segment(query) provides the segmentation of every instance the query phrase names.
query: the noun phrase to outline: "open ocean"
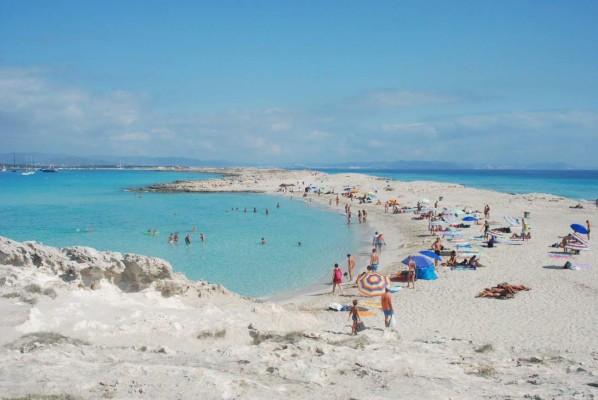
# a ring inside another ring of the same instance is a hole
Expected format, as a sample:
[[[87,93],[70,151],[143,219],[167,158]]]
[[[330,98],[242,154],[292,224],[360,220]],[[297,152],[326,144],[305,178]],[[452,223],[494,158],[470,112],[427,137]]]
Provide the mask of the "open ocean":
[[[404,181],[431,181],[461,184],[470,187],[508,193],[522,194],[535,193],[546,193],[578,200],[594,200],[598,198],[598,170],[396,170],[374,169],[316,169],[330,174],[354,172]]]
[[[141,254],[163,258],[172,264],[174,271],[183,273],[191,279],[219,283],[240,294],[252,296],[266,296],[328,280],[335,262],[344,263],[347,253],[363,247],[359,240],[364,238],[368,227],[355,224],[348,228],[342,215],[302,201],[267,195],[239,194],[141,193],[125,191],[131,187],[142,187],[150,184],[180,180],[212,178],[216,175],[170,172],[119,170],[61,170],[57,173],[37,172],[29,177],[10,172],[0,173],[0,235],[18,241],[32,240],[53,246],[89,246],[97,249]],[[171,232],[180,232],[178,245],[167,243]],[[158,236],[145,235],[147,229],[158,229]],[[188,232],[192,237],[192,245],[186,245],[184,239]],[[202,244],[199,237],[200,231],[206,235],[206,242]],[[268,244],[261,246],[262,236]],[[195,225],[197,233],[189,233]],[[264,215],[267,207],[271,215]]]

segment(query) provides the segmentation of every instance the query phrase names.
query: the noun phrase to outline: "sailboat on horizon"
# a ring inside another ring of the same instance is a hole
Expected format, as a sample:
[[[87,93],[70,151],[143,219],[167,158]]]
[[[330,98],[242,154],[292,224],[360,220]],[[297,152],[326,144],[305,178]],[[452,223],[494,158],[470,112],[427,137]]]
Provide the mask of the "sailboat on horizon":
[[[12,172],[17,172],[16,163],[16,153],[13,153],[13,167]]]
[[[26,160],[25,167],[25,171],[20,173],[22,174],[21,175],[27,176],[35,174],[35,170],[32,168],[30,169],[27,162],[27,158]],[[33,161],[31,158],[31,163],[33,167]]]

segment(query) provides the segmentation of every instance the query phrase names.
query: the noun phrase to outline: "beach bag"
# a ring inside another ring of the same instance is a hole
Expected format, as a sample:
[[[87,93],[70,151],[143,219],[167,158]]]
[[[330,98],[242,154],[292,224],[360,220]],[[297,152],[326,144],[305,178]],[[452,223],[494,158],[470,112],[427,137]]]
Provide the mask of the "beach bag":
[[[359,321],[359,322],[356,328],[356,332],[360,332],[365,330],[366,328],[365,323],[364,325],[363,321]]]
[[[394,315],[392,315],[390,320],[389,322],[389,326],[391,329],[395,329],[396,327],[396,323],[397,325],[396,319]]]
[[[564,266],[563,269],[573,269],[573,266],[571,262],[569,261],[567,261]]]

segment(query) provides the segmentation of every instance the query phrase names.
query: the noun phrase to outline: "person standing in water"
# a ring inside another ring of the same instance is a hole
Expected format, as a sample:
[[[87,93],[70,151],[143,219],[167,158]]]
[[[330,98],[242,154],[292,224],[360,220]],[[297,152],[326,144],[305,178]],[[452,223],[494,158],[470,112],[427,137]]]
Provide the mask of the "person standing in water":
[[[192,244],[191,243],[191,238],[189,234],[187,234],[185,238],[185,243],[188,245]]]
[[[199,234],[201,235],[200,236],[201,242],[204,242],[205,240],[205,236],[203,232]]]

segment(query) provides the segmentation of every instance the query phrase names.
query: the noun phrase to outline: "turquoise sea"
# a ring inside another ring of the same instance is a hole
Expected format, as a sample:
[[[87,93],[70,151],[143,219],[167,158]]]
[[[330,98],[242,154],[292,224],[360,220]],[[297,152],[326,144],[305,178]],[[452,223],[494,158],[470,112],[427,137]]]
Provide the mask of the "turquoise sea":
[[[215,175],[170,172],[121,170],[62,170],[57,173],[37,172],[29,177],[9,172],[0,173],[0,235],[19,241],[32,240],[54,246],[88,246],[99,249],[155,256],[168,260],[175,271],[183,273],[191,279],[220,283],[229,289],[244,295],[265,296],[329,280],[334,262],[344,263],[347,253],[364,246],[359,239],[365,237],[366,226],[347,226],[342,214],[298,200],[267,195],[245,194],[199,194],[141,193],[126,191],[129,187],[142,187],[150,184],[185,179],[208,179]],[[169,244],[168,235],[179,232],[179,244]],[[159,230],[158,236],[145,235],[148,229]],[[184,237],[191,234],[192,245],[185,245]],[[200,243],[200,231],[207,237],[205,243]],[[261,246],[262,236],[268,242]],[[193,227],[198,228],[196,233],[190,232]],[[266,207],[270,213],[265,215]]]
[[[469,187],[492,190],[500,192],[520,194],[537,193],[547,193],[578,200],[594,200],[598,198],[598,170],[396,170],[374,169],[318,169],[328,173],[344,173],[351,172],[360,173],[404,181],[432,181],[462,184]]]

